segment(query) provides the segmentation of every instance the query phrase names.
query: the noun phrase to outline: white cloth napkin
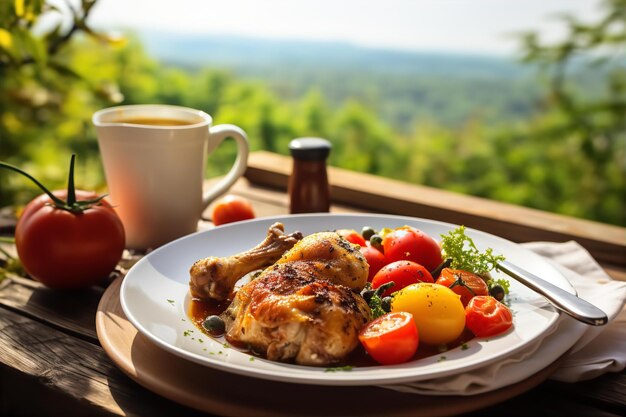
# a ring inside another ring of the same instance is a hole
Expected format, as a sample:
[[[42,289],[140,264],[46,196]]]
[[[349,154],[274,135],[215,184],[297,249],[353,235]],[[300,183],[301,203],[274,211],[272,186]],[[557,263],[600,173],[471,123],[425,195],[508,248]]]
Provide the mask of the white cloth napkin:
[[[612,280],[595,261],[588,252],[577,243],[571,241],[564,243],[534,242],[523,245],[528,249],[544,257],[555,265],[568,279],[580,297],[592,303],[604,311],[610,319],[607,325],[598,327],[585,325],[564,314],[559,319],[556,326],[521,352],[505,359],[470,372],[429,380],[410,383],[386,385],[381,387],[408,393],[435,395],[473,395],[497,389],[520,381],[543,369],[547,365],[545,352],[549,352],[555,359],[568,352],[566,357],[551,378],[562,381],[573,382],[593,378],[607,372],[618,372],[626,368],[626,310],[624,306],[626,299],[626,282]]]
[[[575,242],[571,241],[562,244],[546,243],[528,243],[523,246],[551,260],[566,277],[577,291],[579,296],[602,309],[610,319],[607,325],[598,327],[590,326],[582,337],[574,344],[565,360],[561,364],[559,368],[550,378],[567,382],[574,382],[593,378],[607,372],[618,372],[626,368],[626,309],[624,305],[626,298],[626,282],[615,281],[610,278],[585,249]]]

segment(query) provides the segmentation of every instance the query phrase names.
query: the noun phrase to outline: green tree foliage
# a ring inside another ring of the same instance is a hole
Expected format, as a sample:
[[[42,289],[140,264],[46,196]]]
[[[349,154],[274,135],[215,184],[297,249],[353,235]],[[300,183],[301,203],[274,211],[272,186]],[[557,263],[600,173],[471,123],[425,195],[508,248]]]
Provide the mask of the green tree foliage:
[[[65,167],[72,151],[81,155],[78,176],[85,186],[92,186],[101,181],[96,142],[85,140],[89,134],[89,121],[93,110],[108,104],[120,102],[122,97],[107,73],[114,64],[99,68],[86,65],[75,65],[77,60],[95,59],[95,51],[77,58],[71,39],[83,35],[90,35],[95,43],[116,44],[115,40],[93,32],[85,23],[95,1],[83,0],[78,9],[69,8],[62,10],[42,0],[16,0],[0,2],[0,159],[22,166],[26,169],[54,186],[65,182]],[[23,202],[37,192],[26,180],[3,172],[0,176],[0,206],[15,201]],[[60,18],[57,24],[44,33],[37,33],[35,27],[42,14]]]
[[[398,96],[398,102],[387,101],[382,112],[378,104],[380,92],[363,84],[363,98],[337,98],[309,84],[302,94],[286,97],[261,81],[244,80],[230,72],[212,67],[195,70],[166,66],[152,59],[132,35],[125,41],[94,32],[86,23],[94,1],[81,1],[80,10],[54,10],[43,0],[0,1],[0,159],[23,167],[54,186],[63,186],[68,155],[77,152],[79,187],[105,188],[91,116],[95,110],[115,104],[169,103],[202,109],[213,115],[215,123],[234,123],[248,132],[253,150],[263,149],[286,154],[288,141],[299,136],[322,136],[333,141],[330,163],[336,166],[626,226],[626,112],[624,47],[626,43],[626,0],[611,0],[604,3],[605,13],[597,23],[582,22],[569,16],[564,21],[570,32],[562,43],[544,44],[537,33],[524,35],[523,57],[529,64],[543,67],[547,87],[532,92],[548,91],[533,112],[526,111],[524,121],[494,124],[490,121],[504,109],[476,109],[459,124],[447,124],[408,104],[407,97]],[[25,202],[39,192],[18,177],[0,171],[0,205]],[[235,158],[235,144],[226,142],[209,160],[208,175],[223,174]],[[51,29],[48,33],[35,35],[34,26],[42,14],[66,15],[69,22]],[[593,94],[577,86],[586,70],[602,74],[603,85]],[[438,112],[453,84],[442,82],[431,102],[442,101],[429,111]],[[482,85],[465,86],[469,102],[481,92]],[[391,78],[388,87],[402,91],[401,79]],[[460,114],[468,104],[447,107]],[[360,80],[357,73],[346,84]],[[391,110],[397,117],[384,117]]]

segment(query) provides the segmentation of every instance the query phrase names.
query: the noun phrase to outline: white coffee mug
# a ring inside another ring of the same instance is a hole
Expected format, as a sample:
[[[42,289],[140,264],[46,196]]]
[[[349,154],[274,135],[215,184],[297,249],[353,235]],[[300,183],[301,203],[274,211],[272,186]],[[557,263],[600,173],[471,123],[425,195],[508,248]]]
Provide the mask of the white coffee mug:
[[[92,120],[95,125],[109,193],[108,198],[119,215],[125,228],[127,248],[136,249],[154,248],[182,236],[196,231],[201,214],[213,200],[228,190],[245,171],[249,150],[249,143],[245,132],[235,125],[212,125],[212,117],[203,111],[183,107],[166,105],[130,105],[104,109],[95,113]],[[203,191],[204,175],[208,156],[226,137],[232,137],[236,142],[238,151],[236,161],[226,176],[209,190]]]

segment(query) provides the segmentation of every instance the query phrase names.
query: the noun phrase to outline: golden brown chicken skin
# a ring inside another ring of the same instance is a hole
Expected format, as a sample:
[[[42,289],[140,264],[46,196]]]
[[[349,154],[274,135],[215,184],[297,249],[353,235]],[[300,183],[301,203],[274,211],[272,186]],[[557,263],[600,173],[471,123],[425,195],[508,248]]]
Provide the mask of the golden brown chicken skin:
[[[363,298],[348,287],[331,283],[324,279],[320,279],[319,265],[314,261],[302,261],[277,264],[269,268],[260,276],[240,289],[228,310],[222,315],[227,325],[226,339],[234,343],[248,345],[271,360],[310,365],[326,366],[340,362],[358,345],[358,334],[363,325],[370,320],[370,310]]]

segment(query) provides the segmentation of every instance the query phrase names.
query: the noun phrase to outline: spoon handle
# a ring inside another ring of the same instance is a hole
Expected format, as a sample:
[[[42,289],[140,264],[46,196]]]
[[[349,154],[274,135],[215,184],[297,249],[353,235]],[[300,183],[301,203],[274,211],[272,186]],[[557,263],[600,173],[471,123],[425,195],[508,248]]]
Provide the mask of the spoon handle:
[[[607,324],[608,318],[604,312],[590,303],[566,291],[507,261],[504,261],[499,263],[497,268],[505,273],[548,299],[554,306],[568,314],[574,318],[584,323],[597,326]]]

